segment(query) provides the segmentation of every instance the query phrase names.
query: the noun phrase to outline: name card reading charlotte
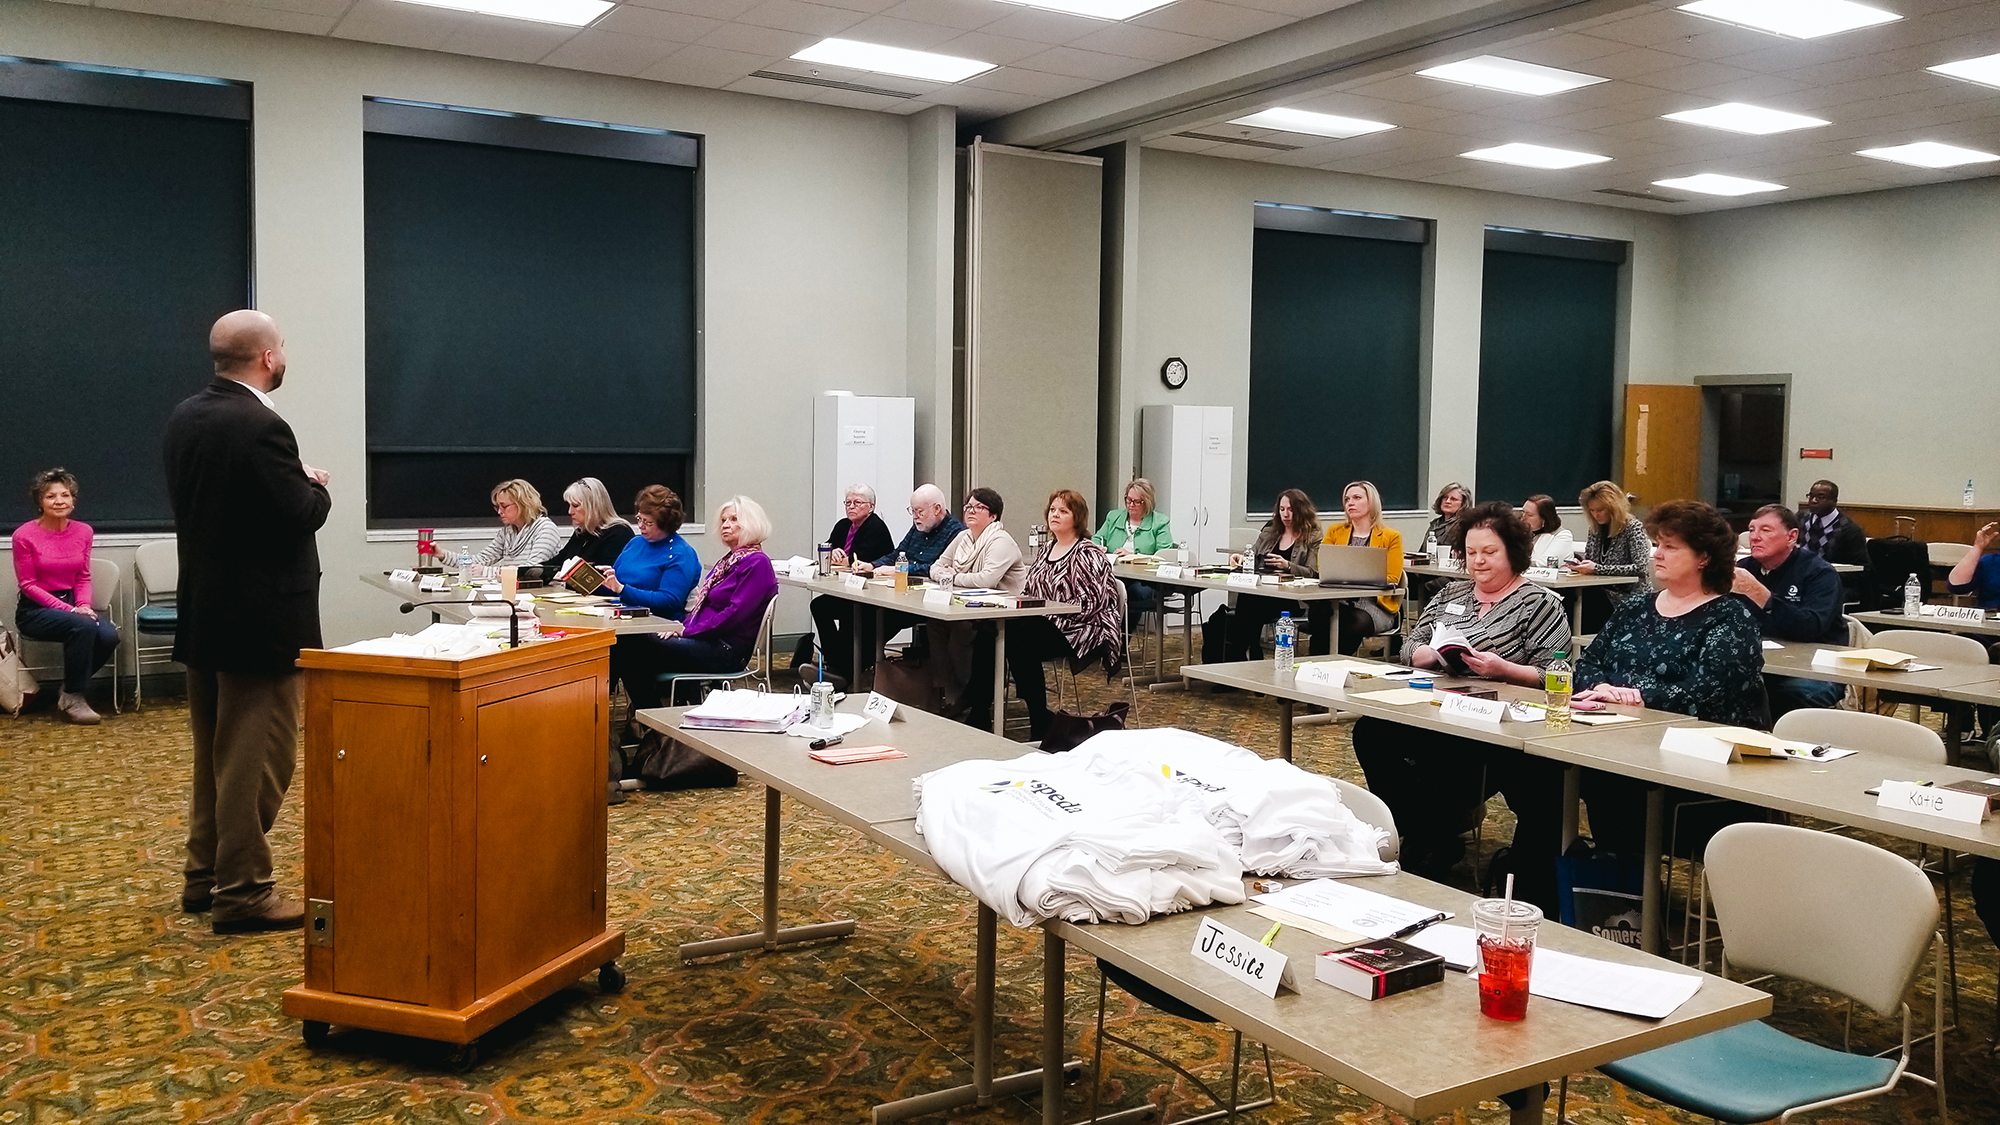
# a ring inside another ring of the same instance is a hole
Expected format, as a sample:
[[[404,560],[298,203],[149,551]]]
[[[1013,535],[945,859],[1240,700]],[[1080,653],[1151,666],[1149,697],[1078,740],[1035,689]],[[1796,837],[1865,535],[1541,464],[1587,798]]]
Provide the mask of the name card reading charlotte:
[[[1189,953],[1268,997],[1274,997],[1280,986],[1296,988],[1289,979],[1288,958],[1251,937],[1208,918],[1203,918]]]

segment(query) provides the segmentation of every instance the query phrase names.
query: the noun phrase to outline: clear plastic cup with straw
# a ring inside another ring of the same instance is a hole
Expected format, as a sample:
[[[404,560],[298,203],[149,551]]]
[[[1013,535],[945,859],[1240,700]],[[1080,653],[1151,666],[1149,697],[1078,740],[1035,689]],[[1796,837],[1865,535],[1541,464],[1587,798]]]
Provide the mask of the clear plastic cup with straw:
[[[1504,899],[1476,899],[1473,908],[1479,964],[1477,969],[1481,1015],[1511,1022],[1524,1018],[1528,1002],[1533,953],[1542,913],[1538,906],[1513,900],[1513,875],[1508,874]]]

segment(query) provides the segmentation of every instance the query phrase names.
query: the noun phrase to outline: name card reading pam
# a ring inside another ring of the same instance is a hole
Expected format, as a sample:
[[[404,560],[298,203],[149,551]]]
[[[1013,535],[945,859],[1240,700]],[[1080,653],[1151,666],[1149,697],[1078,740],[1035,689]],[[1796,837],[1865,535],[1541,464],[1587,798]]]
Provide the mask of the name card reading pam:
[[[1909,782],[1884,780],[1878,791],[1878,807],[1898,809],[1964,823],[1980,824],[1988,817],[1990,807],[1988,798],[1981,793],[1963,792]]]
[[[1308,662],[1295,665],[1295,686],[1330,692],[1341,690],[1344,686],[1348,671],[1346,667],[1330,662]]]
[[[1441,715],[1498,727],[1505,717],[1508,705],[1504,701],[1480,699],[1449,692],[1435,692]]]
[[[1203,918],[1189,954],[1269,997],[1274,997],[1280,986],[1298,991],[1286,956],[1264,945],[1258,940],[1208,918]]]

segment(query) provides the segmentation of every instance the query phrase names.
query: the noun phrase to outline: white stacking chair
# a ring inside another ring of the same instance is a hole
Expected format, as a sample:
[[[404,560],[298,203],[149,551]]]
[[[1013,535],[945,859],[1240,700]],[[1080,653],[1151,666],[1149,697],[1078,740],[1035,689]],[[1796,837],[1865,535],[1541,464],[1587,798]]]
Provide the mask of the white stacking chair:
[[[122,571],[115,562],[94,556],[90,559],[92,592],[91,606],[115,625],[119,620],[116,611]],[[52,680],[60,681],[63,673],[63,655],[60,645],[32,639],[20,634],[20,652],[24,668],[45,684]],[[118,711],[120,702],[119,679],[119,654],[115,654],[107,666],[111,674],[113,712]],[[17,586],[10,591],[13,601],[4,607],[5,618],[11,622],[18,611],[19,590]]]
[[[761,679],[765,691],[771,690],[771,634],[777,600],[774,596],[765,609],[752,651],[749,655],[744,670],[733,672],[707,672],[661,673],[658,680],[668,687],[667,706],[677,706],[677,692],[681,683],[734,682],[747,679]]]
[[[1908,1072],[1912,1056],[1910,992],[1927,949],[1936,950],[1938,904],[1928,879],[1908,861],[1860,840],[1781,825],[1744,823],[1724,827],[1710,842],[1705,880],[1721,923],[1725,975],[1730,968],[1780,975],[1843,993],[1887,1018],[1901,1014],[1902,1036],[1896,1059],[1852,1054],[1845,1039],[1840,1050],[1795,1038],[1756,1020],[1600,1066],[1599,1070],[1632,1089],[1691,1112],[1734,1123],[1789,1121],[1793,1115],[1887,1093],[1906,1078],[1935,1087],[1940,1120],[1946,1120],[1940,955],[1933,959],[1933,1024],[1934,1080]],[[1561,1121],[1568,1085],[1564,1078],[1557,1120]]]
[[[1981,641],[1972,637],[1936,631],[1892,629],[1876,633],[1872,643],[1877,646],[1908,653],[1920,662],[1986,665],[1990,660],[1988,649]],[[1962,714],[1970,711],[1970,705],[1941,701],[1932,697],[1880,690],[1877,694],[1878,701],[1889,705],[1891,714],[1904,703],[1911,705],[1919,719],[1925,706],[1935,709],[1955,709]]]
[[[144,671],[148,665],[161,666],[172,664],[171,654],[178,625],[176,598],[178,582],[178,552],[176,540],[168,539],[148,542],[139,546],[135,554],[135,579],[126,645],[133,656],[134,693],[135,711],[142,705]],[[144,637],[165,636],[168,643],[147,645]]]
[[[1128,608],[1128,590],[1123,582],[1113,578],[1112,584],[1117,596],[1119,618],[1127,645],[1126,658],[1123,664],[1131,710],[1128,716],[1128,723],[1136,723],[1138,708],[1138,695],[1129,627],[1126,623]],[[1065,660],[1057,658],[1054,662],[1058,707],[1080,706],[1080,693]]]

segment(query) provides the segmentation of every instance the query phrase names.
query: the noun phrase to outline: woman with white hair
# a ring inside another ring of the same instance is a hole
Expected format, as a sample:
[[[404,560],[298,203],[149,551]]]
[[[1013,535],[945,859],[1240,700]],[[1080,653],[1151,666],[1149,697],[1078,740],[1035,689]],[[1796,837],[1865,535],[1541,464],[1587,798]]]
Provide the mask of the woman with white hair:
[[[733,673],[747,668],[765,613],[778,591],[774,568],[762,546],[772,530],[767,512],[753,500],[737,494],[720,503],[716,517],[717,533],[727,552],[714,563],[686,599],[684,619],[639,640],[625,686],[635,709],[659,706],[659,674],[698,672]]]
[[[562,545],[560,532],[545,514],[540,493],[530,482],[518,478],[501,482],[492,490],[490,498],[502,524],[500,530],[472,561],[479,566],[539,566],[555,555]]]
[[[585,477],[571,484],[563,493],[574,530],[567,544],[546,565],[558,569],[573,558],[580,557],[600,569],[614,565],[625,546],[635,535],[634,527],[617,515],[604,485],[596,477]]]
[[[875,511],[877,500],[875,491],[866,483],[854,483],[847,488],[843,502],[845,515],[833,527],[825,541],[831,549],[831,565],[846,568],[854,561],[874,560],[894,550],[895,541],[888,526]]]

